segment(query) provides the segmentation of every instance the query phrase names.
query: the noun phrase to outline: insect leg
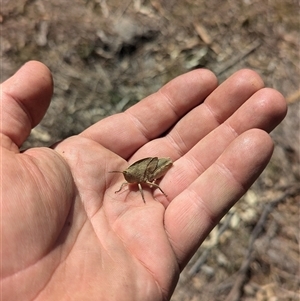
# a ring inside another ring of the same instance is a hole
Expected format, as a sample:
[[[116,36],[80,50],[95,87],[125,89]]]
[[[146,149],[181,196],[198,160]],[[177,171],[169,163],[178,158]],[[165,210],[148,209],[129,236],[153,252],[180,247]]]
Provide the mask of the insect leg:
[[[154,180],[153,182],[146,182],[146,184],[150,185],[151,188],[152,186],[157,188],[167,197],[166,193],[164,193],[164,192],[160,187],[160,186],[155,183],[154,184]]]
[[[120,192],[125,185],[128,185],[128,182],[124,182],[124,184],[123,182],[119,190],[115,191],[115,193],[116,193]]]
[[[142,187],[140,183],[138,183],[138,187],[140,192],[142,196],[143,202],[146,203],[145,200],[143,191]]]

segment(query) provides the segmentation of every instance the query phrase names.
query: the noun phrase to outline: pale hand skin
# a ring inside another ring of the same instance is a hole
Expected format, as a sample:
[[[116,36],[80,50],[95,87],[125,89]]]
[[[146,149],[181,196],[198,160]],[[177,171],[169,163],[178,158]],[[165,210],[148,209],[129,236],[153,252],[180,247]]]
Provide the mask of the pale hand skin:
[[[204,239],[225,213],[245,192],[265,167],[272,153],[273,143],[268,134],[286,115],[286,102],[278,91],[263,87],[262,79],[252,70],[240,70],[219,86],[214,75],[209,70],[196,70],[178,77],[153,94],[123,113],[114,115],[99,122],[78,135],[67,139],[50,148],[32,148],[20,154],[19,148],[28,136],[31,129],[39,123],[46,111],[52,95],[52,81],[50,71],[40,62],[28,62],[14,76],[2,84],[1,91],[1,260],[1,300],[108,300],[145,300],[168,300],[173,292],[180,272]],[[159,185],[168,196],[168,199],[157,189],[144,188],[146,204],[141,200],[141,195],[135,185],[114,194],[124,180],[122,174],[107,173],[112,170],[123,170],[136,160],[149,156],[171,157],[175,164],[163,178]]]

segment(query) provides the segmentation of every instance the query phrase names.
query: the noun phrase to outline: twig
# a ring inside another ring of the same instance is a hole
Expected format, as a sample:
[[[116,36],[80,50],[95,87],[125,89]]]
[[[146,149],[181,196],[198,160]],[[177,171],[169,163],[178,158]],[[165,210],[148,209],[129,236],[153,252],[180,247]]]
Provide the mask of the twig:
[[[257,39],[245,48],[242,52],[238,54],[228,61],[222,66],[219,69],[214,72],[219,76],[237,63],[247,56],[257,48],[261,45],[261,41],[258,39]]]
[[[298,194],[300,190],[300,186],[295,186],[288,189],[280,196],[276,199],[268,203],[268,204],[264,209],[260,217],[260,218],[252,232],[249,242],[248,249],[247,253],[239,270],[237,278],[232,288],[225,301],[239,301],[242,294],[242,288],[247,279],[247,275],[249,270],[249,268],[254,256],[254,244],[256,240],[262,231],[265,224],[268,216],[271,211],[281,202],[285,200],[288,196],[292,196]]]

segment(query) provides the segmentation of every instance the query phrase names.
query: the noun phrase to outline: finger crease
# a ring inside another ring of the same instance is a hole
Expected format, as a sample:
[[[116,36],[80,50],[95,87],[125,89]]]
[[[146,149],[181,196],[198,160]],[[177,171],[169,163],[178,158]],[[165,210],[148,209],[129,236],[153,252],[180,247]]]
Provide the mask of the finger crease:
[[[164,93],[161,88],[158,92],[164,97],[167,103],[172,110],[176,116],[177,119],[180,119],[181,118],[181,114],[178,113],[176,109],[176,105],[175,107],[171,99],[168,95],[169,94]]]
[[[129,112],[127,111],[125,111],[124,114],[128,114],[127,115],[135,126],[136,126],[138,130],[142,135],[143,136],[144,136],[147,141],[151,140],[151,139],[147,134],[148,131],[142,122],[137,118]]]
[[[220,173],[224,174],[227,178],[231,178],[238,186],[242,188],[243,193],[245,193],[248,189],[247,187],[242,184],[226,166],[225,164],[222,164],[217,161],[215,163],[220,172]]]
[[[216,121],[217,125],[218,126],[224,122],[222,122],[220,121],[218,117],[217,119],[217,116],[212,109],[211,106],[209,106],[205,101],[203,104],[206,108],[207,110],[211,115],[215,121]]]
[[[172,147],[177,153],[180,157],[185,154],[184,148],[185,149],[187,149],[187,146],[179,133],[174,129],[172,135],[167,135],[166,137],[169,141],[169,143]],[[177,141],[173,138],[174,134],[175,133],[178,138],[178,141]],[[182,146],[179,145],[182,144]]]

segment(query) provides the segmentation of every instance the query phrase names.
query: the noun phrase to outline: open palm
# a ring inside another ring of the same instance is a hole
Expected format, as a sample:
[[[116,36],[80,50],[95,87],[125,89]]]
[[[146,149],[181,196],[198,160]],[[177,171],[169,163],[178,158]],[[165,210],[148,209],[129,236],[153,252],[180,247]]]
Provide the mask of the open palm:
[[[49,104],[53,92],[50,71],[39,62],[29,62],[11,78],[2,84],[1,166],[2,170],[1,189],[2,222],[1,227],[1,283],[3,300],[169,300],[180,272],[204,239],[225,213],[245,192],[265,167],[271,156],[273,144],[268,134],[284,117],[286,110],[284,98],[275,90],[263,88],[263,83],[257,74],[249,70],[241,70],[219,86],[214,75],[209,70],[196,70],[176,78],[156,93],[148,97],[125,112],[108,117],[75,136],[58,143],[51,148],[32,148],[20,154],[19,148],[28,136],[32,127],[39,123]],[[157,189],[144,188],[146,204],[142,199],[137,187],[132,185],[115,194],[124,180],[122,174],[113,174],[108,171],[126,169],[129,165],[142,157],[171,157],[175,164],[159,183],[167,197]]]

